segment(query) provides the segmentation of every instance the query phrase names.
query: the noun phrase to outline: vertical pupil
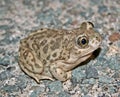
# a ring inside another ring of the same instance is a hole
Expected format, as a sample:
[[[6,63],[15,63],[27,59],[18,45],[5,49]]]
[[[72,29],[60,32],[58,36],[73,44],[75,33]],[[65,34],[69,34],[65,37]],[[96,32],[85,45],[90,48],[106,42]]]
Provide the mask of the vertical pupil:
[[[86,42],[86,39],[82,39],[81,42],[82,44],[86,44],[87,40]]]

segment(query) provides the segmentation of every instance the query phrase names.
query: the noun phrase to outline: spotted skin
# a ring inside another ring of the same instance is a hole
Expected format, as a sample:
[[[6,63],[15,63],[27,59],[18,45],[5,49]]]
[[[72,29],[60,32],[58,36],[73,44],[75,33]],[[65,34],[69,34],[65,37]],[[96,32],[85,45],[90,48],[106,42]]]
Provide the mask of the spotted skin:
[[[96,49],[100,47],[101,41],[101,35],[94,30],[94,25],[90,22],[83,22],[80,27],[76,28],[72,30],[68,30],[60,29],[62,30],[48,29],[41,29],[33,32],[29,34],[29,36],[25,38],[20,41],[19,56],[19,65],[24,72],[31,77],[38,83],[41,81],[39,80],[46,79],[53,80],[57,79],[61,81],[65,81],[71,78],[71,73],[72,69],[79,65],[82,62],[88,59]]]

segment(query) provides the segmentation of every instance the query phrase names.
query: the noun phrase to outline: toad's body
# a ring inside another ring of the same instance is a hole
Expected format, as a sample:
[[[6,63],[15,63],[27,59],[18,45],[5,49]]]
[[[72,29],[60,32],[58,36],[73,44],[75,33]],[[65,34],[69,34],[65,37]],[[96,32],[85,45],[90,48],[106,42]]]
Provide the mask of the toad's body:
[[[101,37],[93,28],[93,24],[89,22],[83,22],[80,27],[72,30],[71,31],[67,30],[62,30],[42,29],[35,32],[33,32],[26,38],[21,41],[20,45],[19,54],[19,64],[22,70],[27,74],[33,78],[39,83],[40,80],[43,79],[48,79],[52,80],[57,79],[61,81],[64,81],[70,78],[71,76],[71,70],[82,62],[89,58],[91,56],[92,52],[96,50],[99,46],[101,42]]]

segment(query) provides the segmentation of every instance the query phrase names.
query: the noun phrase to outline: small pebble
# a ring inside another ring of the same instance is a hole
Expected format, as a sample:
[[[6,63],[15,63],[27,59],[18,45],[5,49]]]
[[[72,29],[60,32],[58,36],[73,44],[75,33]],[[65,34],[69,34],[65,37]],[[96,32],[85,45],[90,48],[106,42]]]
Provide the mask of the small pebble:
[[[92,67],[88,67],[86,70],[86,77],[89,78],[98,78],[98,72],[96,68]]]
[[[109,36],[109,40],[112,42],[114,42],[120,40],[120,33],[114,32],[116,33],[111,33],[113,34]]]

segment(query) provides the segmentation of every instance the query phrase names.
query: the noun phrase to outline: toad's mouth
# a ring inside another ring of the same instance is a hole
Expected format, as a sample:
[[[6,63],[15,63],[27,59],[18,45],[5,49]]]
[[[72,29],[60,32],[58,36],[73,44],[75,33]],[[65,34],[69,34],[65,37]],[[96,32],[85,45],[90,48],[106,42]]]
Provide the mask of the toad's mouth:
[[[100,48],[97,48],[93,50],[89,52],[89,53],[79,57],[77,61],[76,59],[76,63],[78,63],[81,62],[79,63],[83,62],[88,59],[92,56],[94,52],[97,53],[95,51],[99,49]]]
[[[65,63],[64,66],[63,66],[64,68],[63,68],[65,71],[71,70],[72,68],[74,68],[79,65],[77,65],[83,62],[86,60],[91,57],[93,52],[89,53],[90,54],[85,55],[74,60],[71,61],[63,62]],[[66,68],[65,68],[66,67]]]
[[[70,60],[62,62],[60,66],[60,68],[61,68],[66,71],[68,71],[72,69],[73,68],[74,68],[83,62],[84,62],[90,58],[91,58],[91,57],[93,54],[95,50],[91,51],[87,54],[83,55],[85,56],[80,56],[75,58],[75,57],[70,59]],[[97,49],[96,48],[96,50],[97,50]]]
[[[83,58],[87,56],[91,56],[96,50],[100,49],[100,47],[95,48],[97,49],[91,50],[90,52],[86,52],[89,54],[85,54],[79,57],[79,58]]]
[[[93,53],[93,52],[90,53],[79,58],[81,58],[90,57]]]
[[[80,58],[80,59],[82,62],[89,58],[93,55],[93,52],[90,53],[81,57]]]
[[[86,54],[83,56],[78,57],[75,59],[71,61],[67,62],[64,63],[68,64],[76,64],[76,65],[84,61],[90,57],[92,56],[93,52],[89,52],[91,53]]]
[[[94,51],[95,51],[99,48],[97,48],[93,50],[88,53],[78,57],[71,58],[71,60],[65,61],[62,63],[69,64],[68,67],[71,66],[71,69],[73,67],[74,69],[74,67],[88,59],[93,55]],[[73,66],[73,64],[74,64],[74,65]],[[66,66],[67,66],[67,65],[66,64]]]

